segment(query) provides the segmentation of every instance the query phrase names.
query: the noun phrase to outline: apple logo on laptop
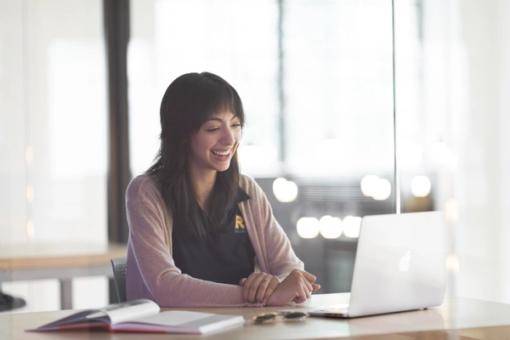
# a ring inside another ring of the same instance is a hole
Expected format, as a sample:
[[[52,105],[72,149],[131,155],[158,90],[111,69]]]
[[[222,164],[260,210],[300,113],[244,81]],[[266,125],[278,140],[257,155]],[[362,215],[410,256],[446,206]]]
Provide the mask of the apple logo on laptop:
[[[410,267],[411,255],[411,251],[409,250],[400,258],[399,265],[399,271],[402,272],[408,272]]]

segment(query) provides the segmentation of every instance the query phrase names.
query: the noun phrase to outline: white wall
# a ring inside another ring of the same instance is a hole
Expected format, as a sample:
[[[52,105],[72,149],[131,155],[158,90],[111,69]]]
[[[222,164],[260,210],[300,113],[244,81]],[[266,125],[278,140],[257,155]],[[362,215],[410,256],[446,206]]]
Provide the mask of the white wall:
[[[418,105],[406,109],[402,104],[404,91],[397,91],[400,143],[399,148],[404,150],[413,144],[421,146],[411,153],[402,152],[403,162],[424,149],[422,170],[432,172],[438,181],[434,183],[434,196],[439,208],[446,208],[447,203],[455,202],[457,219],[450,249],[458,258],[459,271],[455,276],[452,294],[490,300],[510,302],[510,252],[507,247],[510,240],[509,222],[510,202],[510,153],[507,146],[510,142],[508,131],[510,127],[510,45],[510,2],[506,0],[423,0],[423,34],[420,42],[418,58],[413,60],[411,55],[397,52],[397,90],[410,71],[401,67],[403,61],[414,63],[419,80],[415,89]],[[414,0],[397,0],[397,45],[402,43],[403,35],[398,9],[411,3],[416,4]]]
[[[502,301],[510,302],[510,206],[510,133],[510,43],[509,35],[510,29],[510,1],[499,0],[499,11],[501,18],[498,22],[498,33],[499,43],[501,47],[500,58],[505,63],[500,67],[501,77],[499,92],[499,121],[498,132],[501,139],[499,152],[500,156],[499,172],[500,174],[500,190],[497,198],[500,202],[500,208],[499,212],[501,227],[501,237],[499,241],[500,257],[506,261],[502,269],[502,280],[504,289],[502,293]]]
[[[453,44],[461,47],[462,53],[457,54],[464,74],[451,82],[450,113],[456,126],[452,127],[458,159],[458,163],[453,174],[456,185],[455,194],[459,204],[459,220],[456,230],[456,241],[460,264],[460,270],[457,276],[457,291],[459,295],[499,301],[510,302],[510,255],[507,249],[510,240],[509,225],[510,200],[508,196],[510,191],[510,154],[507,146],[510,145],[508,130],[510,126],[510,61],[508,32],[510,32],[510,6],[507,0],[458,0],[451,8],[455,11],[458,41]],[[464,97],[462,101],[454,95],[461,87],[464,91]]]

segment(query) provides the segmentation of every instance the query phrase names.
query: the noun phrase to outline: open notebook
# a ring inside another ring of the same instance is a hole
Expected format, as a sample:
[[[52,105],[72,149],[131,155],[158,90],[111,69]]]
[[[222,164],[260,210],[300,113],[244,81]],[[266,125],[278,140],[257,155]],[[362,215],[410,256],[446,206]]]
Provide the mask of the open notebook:
[[[163,333],[200,334],[214,333],[244,325],[244,318],[240,316],[187,311],[166,311],[160,312],[160,308],[155,302],[145,299],[140,299],[118,304],[113,304],[101,309],[81,311],[29,331],[39,332],[86,329],[102,329],[117,332],[140,332]]]

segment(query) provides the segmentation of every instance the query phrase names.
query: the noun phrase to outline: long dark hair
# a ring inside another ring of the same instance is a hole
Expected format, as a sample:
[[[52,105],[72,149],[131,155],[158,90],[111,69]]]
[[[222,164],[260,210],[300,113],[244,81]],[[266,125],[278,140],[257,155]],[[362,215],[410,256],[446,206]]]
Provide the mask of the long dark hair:
[[[241,125],[244,126],[244,113],[241,100],[237,92],[230,84],[220,77],[211,73],[204,72],[200,73],[187,73],[174,80],[168,87],[162,99],[160,110],[161,132],[161,146],[154,164],[145,172],[155,179],[167,207],[171,213],[174,224],[174,232],[183,236],[202,237],[206,235],[208,229],[201,217],[200,207],[196,201],[190,176],[188,158],[191,151],[190,146],[191,137],[211,115],[228,110],[240,119]],[[229,168],[225,171],[217,173],[216,180],[206,210],[208,225],[218,228],[224,224],[227,211],[235,204],[238,192],[239,178],[239,168],[236,151],[231,160]]]

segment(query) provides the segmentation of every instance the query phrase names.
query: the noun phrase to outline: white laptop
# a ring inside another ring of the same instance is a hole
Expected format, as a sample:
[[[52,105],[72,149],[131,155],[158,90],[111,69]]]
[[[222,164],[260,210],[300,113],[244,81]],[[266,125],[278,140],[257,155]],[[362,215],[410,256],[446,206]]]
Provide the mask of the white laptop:
[[[349,304],[345,305],[331,306],[310,310],[310,316],[316,316],[348,318],[428,308],[442,304],[446,286],[446,233],[443,214],[439,212],[421,212],[414,213],[366,216],[362,219],[353,274]]]

